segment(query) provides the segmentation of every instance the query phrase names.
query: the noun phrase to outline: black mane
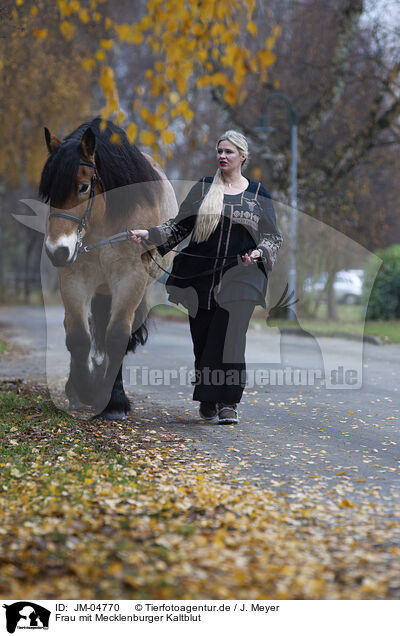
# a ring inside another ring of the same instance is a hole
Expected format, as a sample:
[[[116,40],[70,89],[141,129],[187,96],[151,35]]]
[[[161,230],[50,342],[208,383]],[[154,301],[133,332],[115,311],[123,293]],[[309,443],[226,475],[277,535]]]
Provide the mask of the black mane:
[[[151,205],[155,203],[156,184],[152,183],[162,180],[160,176],[135,145],[131,145],[123,129],[107,120],[105,131],[100,129],[101,118],[97,118],[92,121],[83,124],[65,138],[62,143],[48,158],[43,170],[39,187],[39,196],[46,202],[50,201],[62,205],[68,198],[74,186],[80,159],[80,141],[85,130],[90,127],[96,136],[96,149],[95,158],[97,169],[106,191],[120,189],[114,192],[112,198],[112,206],[113,214],[124,215],[132,208],[132,189],[122,187],[132,184],[143,184],[133,190],[136,204],[146,201]],[[113,134],[119,135],[120,143],[113,143],[110,139]]]

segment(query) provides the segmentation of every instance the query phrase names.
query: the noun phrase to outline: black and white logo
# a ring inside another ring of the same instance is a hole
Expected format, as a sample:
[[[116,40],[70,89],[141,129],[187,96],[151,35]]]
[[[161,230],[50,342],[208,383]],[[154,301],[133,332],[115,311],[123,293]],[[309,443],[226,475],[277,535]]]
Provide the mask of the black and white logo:
[[[4,604],[3,606],[6,611],[6,623],[7,631],[12,634],[14,633],[16,629],[48,629],[49,621],[51,612],[45,608],[39,605],[29,601],[21,601],[8,605]]]

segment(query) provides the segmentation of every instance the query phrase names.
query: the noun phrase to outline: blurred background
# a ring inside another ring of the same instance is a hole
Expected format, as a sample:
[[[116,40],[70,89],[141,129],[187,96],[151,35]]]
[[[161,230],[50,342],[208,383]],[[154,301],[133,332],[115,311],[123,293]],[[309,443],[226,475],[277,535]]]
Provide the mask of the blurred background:
[[[237,128],[248,137],[251,155],[245,176],[262,181],[272,195],[286,244],[276,266],[277,296],[283,289],[294,254],[296,274],[297,315],[312,323],[341,324],[343,331],[363,319],[366,309],[369,332],[389,341],[400,341],[400,153],[400,7],[396,1],[360,0],[116,0],[15,0],[0,3],[0,303],[41,303],[40,266],[43,235],[16,222],[11,213],[29,213],[21,199],[36,198],[39,179],[47,155],[43,127],[62,138],[82,123],[98,115],[114,120],[126,130],[129,139],[160,162],[171,180],[193,180],[215,173],[215,140],[228,128]],[[299,215],[293,231],[293,209],[297,203]],[[298,150],[292,152],[295,133]],[[285,307],[279,316],[285,321]]]

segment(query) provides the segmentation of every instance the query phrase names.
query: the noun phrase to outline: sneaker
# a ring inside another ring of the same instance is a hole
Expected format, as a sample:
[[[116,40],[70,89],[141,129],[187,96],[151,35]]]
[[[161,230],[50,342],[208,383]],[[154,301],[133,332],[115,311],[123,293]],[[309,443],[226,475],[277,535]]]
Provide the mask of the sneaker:
[[[218,406],[218,415],[220,424],[237,424],[239,421],[237,409],[237,404],[227,404],[219,403]]]
[[[200,414],[201,419],[206,420],[212,420],[216,418],[217,416],[217,408],[215,403],[211,402],[200,402],[199,414]]]

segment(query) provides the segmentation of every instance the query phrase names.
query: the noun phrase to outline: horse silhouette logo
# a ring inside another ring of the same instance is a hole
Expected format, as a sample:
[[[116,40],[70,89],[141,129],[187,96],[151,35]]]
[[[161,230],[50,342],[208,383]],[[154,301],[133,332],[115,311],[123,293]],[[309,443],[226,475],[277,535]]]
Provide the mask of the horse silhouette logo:
[[[35,603],[23,601],[19,601],[10,605],[3,605],[6,611],[6,625],[8,633],[13,634],[17,628],[20,629],[48,629],[49,621],[51,612],[47,609]]]

